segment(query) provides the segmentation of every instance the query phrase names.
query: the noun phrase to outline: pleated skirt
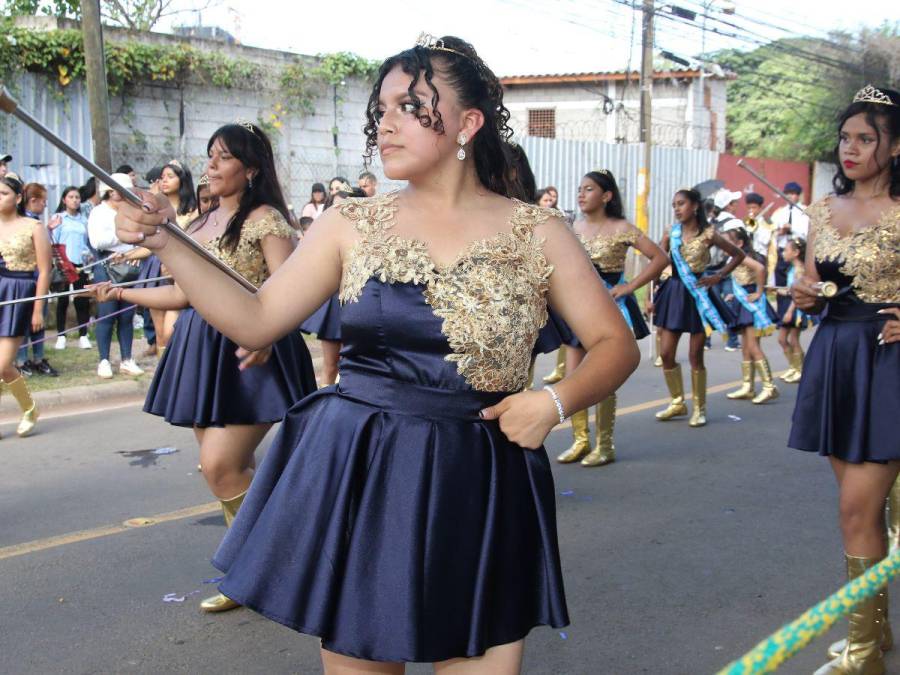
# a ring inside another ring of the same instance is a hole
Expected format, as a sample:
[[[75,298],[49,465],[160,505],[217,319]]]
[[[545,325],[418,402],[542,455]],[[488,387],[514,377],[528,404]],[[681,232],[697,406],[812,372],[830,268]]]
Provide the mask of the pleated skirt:
[[[24,337],[30,325],[34,307],[34,302],[25,302],[0,307],[0,337]],[[33,272],[19,272],[4,270],[0,270],[0,302],[29,297],[34,297],[36,290],[36,282]]]
[[[653,322],[655,326],[674,332],[683,333],[705,333],[705,327],[695,302],[687,288],[679,277],[673,275],[660,287],[655,300]],[[710,301],[715,308],[726,325],[730,325],[734,320],[733,313],[721,297],[714,290],[710,289],[709,294]]]
[[[320,340],[341,341],[341,307],[336,293],[301,324],[300,330],[305,333],[314,335]]]

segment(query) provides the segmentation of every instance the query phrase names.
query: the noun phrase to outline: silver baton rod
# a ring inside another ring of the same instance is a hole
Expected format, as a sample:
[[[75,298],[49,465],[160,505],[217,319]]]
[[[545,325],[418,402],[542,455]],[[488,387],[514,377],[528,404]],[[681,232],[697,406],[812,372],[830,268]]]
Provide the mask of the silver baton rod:
[[[23,298],[19,298],[0,302],[0,307],[16,304],[32,302],[39,300],[49,300],[64,297],[84,294],[88,294],[91,292],[89,288],[80,289]],[[125,288],[150,283],[172,279],[170,275],[165,275],[152,278],[135,280],[112,285],[113,288]]]
[[[793,203],[783,191],[778,188],[763,176],[761,175],[750,166],[745,163],[743,159],[739,159],[736,165],[748,172],[762,182],[774,192],[780,196],[792,206],[801,212],[805,213],[805,209]]]
[[[22,109],[6,88],[0,83],[0,110],[14,116],[52,144],[95,177],[115,190],[125,199],[135,206],[141,207],[143,203],[139,196],[118,184],[110,174],[78,152],[26,111]],[[249,291],[253,292],[257,290],[254,285],[237,272],[211,254],[173,222],[167,221],[163,226],[169,234],[184,243],[197,254],[236,281]]]

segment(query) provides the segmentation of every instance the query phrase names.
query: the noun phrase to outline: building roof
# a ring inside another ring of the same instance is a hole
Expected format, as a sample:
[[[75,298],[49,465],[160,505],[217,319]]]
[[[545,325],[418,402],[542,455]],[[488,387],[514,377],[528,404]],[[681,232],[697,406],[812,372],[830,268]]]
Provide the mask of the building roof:
[[[640,71],[622,71],[608,71],[580,73],[511,75],[499,77],[502,86],[531,85],[578,84],[614,81],[640,80]],[[654,79],[695,79],[703,76],[720,79],[720,76],[714,73],[705,72],[697,68],[689,68],[685,67],[654,71],[653,75]]]

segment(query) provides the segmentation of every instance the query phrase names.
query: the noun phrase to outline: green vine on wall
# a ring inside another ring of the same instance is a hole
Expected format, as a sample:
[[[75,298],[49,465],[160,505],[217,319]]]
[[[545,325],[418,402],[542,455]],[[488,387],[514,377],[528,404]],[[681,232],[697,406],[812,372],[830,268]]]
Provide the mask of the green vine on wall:
[[[188,45],[152,45],[133,40],[105,42],[106,71],[110,93],[115,95],[146,83],[159,82],[182,86],[188,83],[230,89],[259,90],[266,79],[267,68],[248,60],[200,50]],[[85,70],[82,33],[71,29],[40,31],[15,26],[8,22],[0,22],[0,78],[7,81],[18,72],[25,71],[47,75],[60,84],[60,96],[72,81],[84,78]],[[314,102],[324,85],[338,84],[350,77],[372,79],[377,71],[377,63],[346,52],[319,55],[315,60],[298,59],[282,68],[275,80],[287,104],[302,113],[312,113]]]

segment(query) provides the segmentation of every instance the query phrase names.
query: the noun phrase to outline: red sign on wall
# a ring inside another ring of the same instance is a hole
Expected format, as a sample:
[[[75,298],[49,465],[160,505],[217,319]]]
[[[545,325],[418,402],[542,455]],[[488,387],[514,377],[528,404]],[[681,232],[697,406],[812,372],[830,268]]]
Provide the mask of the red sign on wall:
[[[774,205],[765,213],[769,216],[786,202],[772,191],[754,176],[737,165],[737,161],[741,159],[781,190],[788,182],[797,182],[803,189],[802,201],[808,204],[810,192],[810,165],[806,163],[754,158],[745,158],[720,153],[716,179],[724,181],[726,188],[732,191],[741,191],[744,195],[754,191],[764,197],[764,208],[774,201]],[[741,199],[736,214],[740,218],[744,218],[747,212],[745,203]]]

